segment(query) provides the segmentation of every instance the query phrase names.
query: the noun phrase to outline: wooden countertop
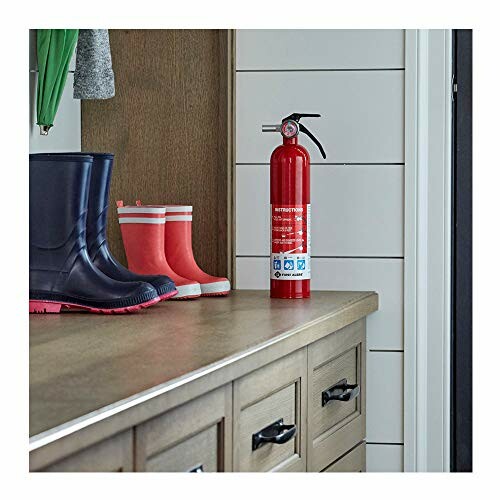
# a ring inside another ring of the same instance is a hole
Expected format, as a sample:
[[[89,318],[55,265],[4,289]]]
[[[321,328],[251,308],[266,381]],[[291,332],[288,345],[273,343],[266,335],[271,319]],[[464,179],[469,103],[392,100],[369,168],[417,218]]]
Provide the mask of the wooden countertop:
[[[234,291],[226,298],[208,298],[191,301],[167,301],[136,314],[111,316],[70,313],[30,316],[30,450],[34,450],[58,439],[158,396],[175,391],[202,377],[215,373],[222,384],[227,370],[227,380],[252,370],[246,358],[258,355],[268,363],[274,357],[273,350],[280,349],[282,355],[318,339],[377,310],[379,297],[373,292],[314,292],[309,300],[270,300],[267,291]]]

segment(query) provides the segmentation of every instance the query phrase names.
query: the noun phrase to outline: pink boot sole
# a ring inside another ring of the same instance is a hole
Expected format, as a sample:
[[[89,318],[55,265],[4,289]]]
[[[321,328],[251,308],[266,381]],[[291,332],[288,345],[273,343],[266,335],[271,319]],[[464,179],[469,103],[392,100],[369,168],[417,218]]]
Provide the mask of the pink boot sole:
[[[37,313],[41,314],[48,313],[60,313],[62,309],[65,310],[76,310],[74,311],[83,310],[93,313],[112,314],[121,314],[137,312],[141,309],[149,307],[159,302],[161,298],[157,297],[149,301],[141,304],[121,308],[109,309],[102,309],[70,303],[38,300],[29,300],[29,313]]]

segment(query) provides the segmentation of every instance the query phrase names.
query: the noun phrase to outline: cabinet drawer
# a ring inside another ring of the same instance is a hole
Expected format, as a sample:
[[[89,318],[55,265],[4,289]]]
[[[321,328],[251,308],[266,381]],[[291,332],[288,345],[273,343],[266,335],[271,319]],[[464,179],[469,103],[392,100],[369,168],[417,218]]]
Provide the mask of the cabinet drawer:
[[[183,472],[217,472],[218,468],[218,425],[216,424],[190,437],[168,449],[153,456],[147,460],[147,471],[154,472],[170,471]]]
[[[365,412],[365,320],[362,319],[332,334],[309,346],[308,351],[308,420],[309,424],[308,441],[308,470],[320,471],[351,449],[365,438],[366,419]]]
[[[127,472],[132,471],[133,452],[132,451],[132,431],[128,430],[89,447],[57,462],[43,469],[44,472]]]
[[[366,443],[364,441],[338,460],[333,464],[326,468],[323,472],[366,472]]]
[[[339,384],[342,380],[346,380],[348,384],[359,384],[359,379],[358,375],[359,367],[359,345],[352,347],[337,357],[314,369],[312,373],[313,378],[312,383],[312,399],[311,403],[312,411],[311,431],[313,439],[315,439],[324,433],[338,426],[347,420],[360,415],[361,408],[359,396],[349,401],[340,401],[330,400],[329,402],[323,401],[323,397],[327,398],[327,389],[338,386],[340,391],[341,384]]]
[[[234,382],[234,470],[252,472],[277,471],[304,471],[306,446],[305,437],[305,406],[306,386],[305,382],[307,355],[306,350],[302,349],[249,374]],[[259,436],[274,436],[271,442],[259,439]]]
[[[231,384],[211,392],[157,417],[150,420],[136,427],[136,443],[135,458],[136,470],[152,472],[211,472],[231,470]]]

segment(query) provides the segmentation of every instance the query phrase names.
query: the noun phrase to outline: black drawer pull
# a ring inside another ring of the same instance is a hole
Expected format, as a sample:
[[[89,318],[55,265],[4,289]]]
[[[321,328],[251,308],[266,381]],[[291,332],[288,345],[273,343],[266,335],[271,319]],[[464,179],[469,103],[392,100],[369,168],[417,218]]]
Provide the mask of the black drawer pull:
[[[288,425],[283,424],[283,419],[279,419],[279,420],[252,435],[252,452],[266,443],[284,444],[294,437],[297,429],[294,424]]]
[[[196,466],[190,470],[188,471],[191,473],[200,473],[204,472],[203,468],[203,464],[201,464]]]
[[[346,379],[344,378],[328,389],[322,392],[322,406],[325,406],[329,401],[334,400],[345,402],[351,401],[356,398],[360,394],[360,389],[358,384],[348,384]]]

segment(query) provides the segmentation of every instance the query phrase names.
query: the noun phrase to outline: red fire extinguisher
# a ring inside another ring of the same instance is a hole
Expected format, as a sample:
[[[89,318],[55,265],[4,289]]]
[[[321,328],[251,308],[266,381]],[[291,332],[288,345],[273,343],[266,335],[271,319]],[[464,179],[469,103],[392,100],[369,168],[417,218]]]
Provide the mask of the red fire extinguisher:
[[[271,212],[271,234],[270,289],[272,298],[310,298],[311,257],[310,250],[311,239],[310,234],[311,215],[310,210],[310,157],[306,148],[298,144],[298,134],[303,131],[317,146],[325,160],[326,155],[322,146],[313,134],[299,121],[304,117],[320,117],[320,114],[311,114],[293,113],[282,120],[280,125],[262,125],[262,132],[281,132],[284,142],[273,151],[270,162],[271,172],[270,192]]]

